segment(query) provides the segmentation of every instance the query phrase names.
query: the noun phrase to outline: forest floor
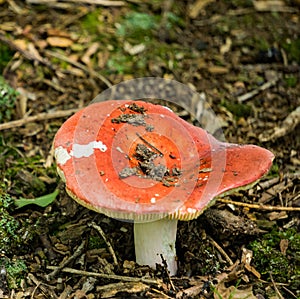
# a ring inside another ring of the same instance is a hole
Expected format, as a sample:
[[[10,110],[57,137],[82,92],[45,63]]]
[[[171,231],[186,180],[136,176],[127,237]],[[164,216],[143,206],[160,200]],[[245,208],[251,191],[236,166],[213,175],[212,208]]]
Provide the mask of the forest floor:
[[[0,298],[233,298],[300,298],[300,237],[299,233],[300,183],[300,5],[299,1],[225,1],[207,0],[183,1],[161,0],[150,1],[130,0],[126,1],[78,0],[0,0],[0,132]],[[171,278],[164,267],[153,269],[135,264],[132,224],[115,220],[89,210],[79,205],[66,194],[63,184],[57,174],[51,146],[55,134],[64,121],[77,110],[87,105],[102,91],[123,81],[141,77],[157,77],[179,81],[202,94],[219,119],[227,142],[259,145],[273,152],[275,156],[271,170],[256,186],[246,191],[240,191],[220,200],[197,219],[187,222],[179,222],[177,237],[178,274]],[[112,249],[94,226],[89,226],[93,222],[100,226]]]

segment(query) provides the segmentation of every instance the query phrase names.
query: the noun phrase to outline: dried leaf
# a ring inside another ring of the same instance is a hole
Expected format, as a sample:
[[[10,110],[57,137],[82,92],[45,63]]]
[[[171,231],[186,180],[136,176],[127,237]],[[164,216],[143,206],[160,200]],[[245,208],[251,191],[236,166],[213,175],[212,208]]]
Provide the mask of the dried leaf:
[[[85,64],[89,66],[91,64],[90,57],[94,54],[96,53],[99,48],[99,45],[96,41],[95,43],[92,43],[89,47],[85,53],[82,57],[81,59]]]
[[[27,50],[27,44],[26,40],[20,39],[15,39],[14,42],[14,44],[18,47],[23,50]]]
[[[214,0],[197,0],[196,2],[192,4],[189,8],[189,14],[190,18],[194,19],[199,15],[200,11],[204,9],[209,3],[214,2]]]
[[[60,48],[70,47],[73,43],[74,42],[70,39],[65,37],[53,36],[51,37],[49,37],[46,39],[49,45],[53,47],[62,47]]]
[[[283,255],[286,255],[286,252],[288,248],[289,242],[289,240],[287,239],[284,239],[280,240],[280,250]]]
[[[55,28],[49,28],[47,31],[48,36],[64,37],[69,38],[70,38],[70,34],[68,32]]]
[[[227,37],[225,43],[226,44],[223,44],[220,48],[220,53],[223,55],[228,52],[229,52],[231,48],[232,42],[231,38]]]
[[[265,1],[265,0],[263,1],[253,1],[254,8],[258,11],[277,11],[281,8],[285,6],[285,2],[280,0],[269,0]]]
[[[124,44],[124,50],[128,53],[133,56],[138,54],[144,51],[146,47],[144,46],[146,45],[142,44],[134,45],[134,46],[129,43],[125,41]]]

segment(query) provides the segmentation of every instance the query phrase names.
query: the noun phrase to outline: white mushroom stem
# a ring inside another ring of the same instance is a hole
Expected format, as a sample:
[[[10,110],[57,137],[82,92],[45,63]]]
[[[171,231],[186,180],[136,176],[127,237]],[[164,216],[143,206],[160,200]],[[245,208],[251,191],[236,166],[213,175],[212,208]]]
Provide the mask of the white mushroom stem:
[[[167,263],[170,275],[175,275],[177,271],[176,252],[176,247],[175,247],[177,227],[177,220],[172,220],[164,218],[164,219],[159,220],[151,222],[139,223],[134,223],[134,234],[135,246],[136,262],[141,265],[148,265],[153,268],[155,268],[156,264],[162,264],[161,254]]]

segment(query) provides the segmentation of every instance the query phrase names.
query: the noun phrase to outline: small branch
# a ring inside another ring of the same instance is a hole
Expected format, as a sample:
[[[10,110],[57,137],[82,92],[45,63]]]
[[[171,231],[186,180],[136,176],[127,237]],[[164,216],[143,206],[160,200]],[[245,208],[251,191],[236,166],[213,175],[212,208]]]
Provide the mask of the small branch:
[[[109,87],[112,87],[112,84],[103,76],[97,72],[92,69],[87,68],[87,67],[82,64],[71,59],[64,55],[53,51],[47,50],[44,52],[50,56],[51,56],[66,62],[82,70],[93,77],[97,78],[104,83]]]
[[[75,251],[72,256],[71,256],[65,260],[62,260],[64,261],[49,274],[45,276],[48,281],[50,280],[61,270],[67,265],[76,259],[83,251],[86,243],[85,240],[78,246],[78,247]]]
[[[67,110],[63,110],[54,112],[46,113],[41,113],[33,116],[25,117],[21,119],[1,124],[0,125],[0,131],[3,130],[19,127],[31,122],[47,120],[51,119],[58,118],[66,117],[76,112],[81,109],[71,109]]]
[[[233,262],[227,254],[220,245],[209,236],[207,236],[209,240],[212,244],[213,246],[217,248],[217,249],[220,253],[226,260],[229,264],[231,267],[234,263]]]
[[[138,133],[136,131],[136,135],[145,143],[153,149],[159,153],[160,157],[162,157],[165,155],[157,148],[144,138]]]
[[[101,227],[97,225],[93,222],[92,223],[88,225],[94,228],[94,229],[98,231],[98,232],[101,236],[105,242],[107,246],[109,251],[113,258],[113,262],[115,266],[118,266],[118,261],[116,255],[110,242],[107,238],[104,232]]]
[[[75,269],[66,267],[66,268],[61,269],[62,272],[79,275],[84,276],[89,276],[101,278],[106,279],[118,280],[128,282],[141,282],[152,285],[156,285],[160,286],[161,282],[158,280],[153,279],[149,278],[140,278],[125,276],[116,275],[112,274],[107,274],[92,272],[80,270]],[[54,270],[59,267],[51,266],[47,266],[46,268],[50,270]]]
[[[288,134],[294,130],[296,126],[300,123],[300,106],[299,106],[287,116],[282,123],[280,127],[275,127],[274,129],[270,130],[267,131],[259,135],[258,137],[261,142],[274,141],[281,137],[282,137]]]
[[[51,298],[56,299],[57,297],[50,285],[48,285],[38,280],[32,273],[28,273],[28,278],[36,285],[31,294],[31,298],[35,298],[35,292],[39,289],[47,298]]]
[[[68,2],[78,4],[91,4],[105,6],[109,6],[113,7],[126,5],[124,1],[119,1],[101,0],[63,0],[59,1],[51,0],[53,1],[45,0],[26,0],[27,3],[32,4],[46,4],[56,2]]]
[[[271,273],[269,273],[271,280],[277,294],[280,299],[284,299],[284,298],[281,294],[278,288],[277,287],[275,282]]]
[[[275,85],[279,78],[274,78],[274,79],[265,83],[256,89],[253,90],[248,93],[245,94],[238,97],[237,99],[240,103],[245,101],[251,98],[260,93],[260,92],[265,90]]]
[[[284,177],[278,177],[280,176],[267,180],[268,181],[259,182],[258,185],[261,189],[268,189],[274,185],[278,183],[287,179],[291,179],[292,180],[297,178],[300,177],[300,171],[293,173],[288,173],[283,176]]]
[[[222,199],[224,198],[218,198],[217,200],[220,202],[228,204],[233,204],[233,205],[246,207],[252,209],[264,210],[275,211],[284,211],[291,212],[300,211],[300,207],[285,207],[275,206],[271,206],[256,204],[250,204],[241,202],[237,202],[232,200]]]

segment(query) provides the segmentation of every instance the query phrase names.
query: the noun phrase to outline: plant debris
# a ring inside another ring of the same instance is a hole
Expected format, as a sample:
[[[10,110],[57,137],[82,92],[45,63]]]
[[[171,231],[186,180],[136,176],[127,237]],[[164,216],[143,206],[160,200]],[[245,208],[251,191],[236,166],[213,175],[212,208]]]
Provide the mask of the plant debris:
[[[150,179],[162,182],[164,186],[170,187],[171,186],[175,186],[177,181],[181,174],[181,170],[176,167],[169,169],[164,165],[160,164],[155,164],[155,160],[159,155],[144,144],[137,144],[132,158],[134,158],[138,161],[138,167],[126,167],[120,171],[119,176],[123,179],[135,175],[146,179]],[[131,158],[132,157],[128,157],[130,161]]]

